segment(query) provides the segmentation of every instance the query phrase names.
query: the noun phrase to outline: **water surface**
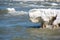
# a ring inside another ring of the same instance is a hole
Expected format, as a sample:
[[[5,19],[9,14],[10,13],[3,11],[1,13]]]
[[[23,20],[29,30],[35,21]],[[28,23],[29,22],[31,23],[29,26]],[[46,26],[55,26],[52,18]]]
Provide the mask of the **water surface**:
[[[0,11],[0,40],[60,40],[60,30],[58,30],[56,29],[56,30],[50,30],[48,29],[46,30],[46,29],[41,29],[37,27],[40,27],[40,23],[33,23],[29,20],[29,15],[28,15],[28,12],[30,9],[33,9],[33,8],[49,8],[50,7],[50,8],[53,7],[51,5],[43,4],[44,3],[38,2],[36,3],[36,2],[32,2],[30,3],[30,2],[24,3],[22,2],[20,3],[20,2],[11,2],[10,4],[9,2],[6,2],[4,5],[2,3],[0,7],[1,10],[4,10],[3,12]],[[16,12],[7,13],[7,12],[5,12],[5,10],[6,8],[14,8],[16,10]],[[60,6],[57,6],[57,7],[55,6],[57,8],[59,8]],[[6,4],[6,3],[9,3],[9,4]],[[47,2],[50,3],[50,2]],[[40,3],[41,3],[41,6]],[[4,2],[3,2],[4,3]],[[15,3],[16,3],[16,4]],[[59,3],[58,4],[59,4]],[[14,4],[15,4],[15,5]],[[45,7],[46,6],[46,7]],[[57,31],[56,31],[57,30]],[[55,35],[54,35],[55,34]]]

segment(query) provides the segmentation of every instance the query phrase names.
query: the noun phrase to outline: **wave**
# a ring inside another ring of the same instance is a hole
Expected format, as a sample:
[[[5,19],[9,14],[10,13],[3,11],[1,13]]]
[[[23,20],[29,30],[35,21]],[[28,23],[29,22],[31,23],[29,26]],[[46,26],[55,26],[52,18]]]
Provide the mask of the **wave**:
[[[60,5],[56,3],[55,3],[51,3],[51,5]]]
[[[42,5],[37,5],[31,4],[26,7],[46,7]]]
[[[30,2],[26,3],[22,2],[19,4],[23,7],[40,7],[51,6],[58,6],[59,4],[60,3],[51,2],[53,3],[47,2],[42,3],[38,2],[36,2],[28,3]]]
[[[28,14],[28,12],[24,11],[16,11],[16,9],[14,8],[7,8],[3,10],[0,10],[0,14],[4,14],[4,16],[11,16],[22,15]]]
[[[22,11],[14,11],[16,12],[12,12],[4,15],[5,16],[15,16],[26,15],[28,14],[28,12]]]
[[[28,13],[24,11],[16,11],[12,13],[10,13],[8,14],[15,15],[23,15]]]
[[[15,9],[13,8],[7,8],[3,9],[0,9],[0,14],[6,13],[10,13],[15,12]]]
[[[8,12],[9,13],[15,12],[16,11],[15,8],[6,8],[6,9]]]

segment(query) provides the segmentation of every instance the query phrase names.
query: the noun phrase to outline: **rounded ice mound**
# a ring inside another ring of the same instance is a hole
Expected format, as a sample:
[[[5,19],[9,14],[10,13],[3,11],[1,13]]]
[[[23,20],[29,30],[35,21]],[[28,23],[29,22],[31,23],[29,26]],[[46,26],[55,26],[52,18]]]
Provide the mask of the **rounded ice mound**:
[[[9,12],[7,13],[15,12],[15,8],[7,8],[5,9]]]
[[[39,17],[41,17],[44,21],[49,22],[49,20],[53,19],[52,18],[56,16],[59,10],[53,9],[31,9],[29,12],[30,21],[31,20],[35,19],[34,20]]]
[[[58,26],[56,25],[60,26],[60,8],[59,10],[57,9],[33,9],[29,11],[29,15],[31,22],[38,23],[38,22],[45,24],[46,28],[51,28],[49,29],[53,28],[53,26]],[[41,21],[42,22],[40,22],[40,21]],[[50,26],[51,26],[52,27],[50,27]]]

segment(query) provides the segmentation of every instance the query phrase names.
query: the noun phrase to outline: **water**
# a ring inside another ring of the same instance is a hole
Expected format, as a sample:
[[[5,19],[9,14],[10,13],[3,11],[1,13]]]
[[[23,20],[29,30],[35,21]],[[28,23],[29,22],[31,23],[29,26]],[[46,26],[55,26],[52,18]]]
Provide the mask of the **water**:
[[[47,6],[46,7],[44,6],[45,4],[42,3],[42,6],[41,5],[40,6],[38,2],[37,3],[35,2],[34,3],[32,2],[32,3],[30,3],[28,2],[24,4],[22,1],[20,4],[18,4],[19,2],[16,3],[15,5],[14,4],[15,2],[9,3],[9,4],[5,4],[3,5],[3,4],[0,7],[1,10],[4,10],[3,12],[0,11],[0,40],[59,40],[60,39],[60,36],[49,36],[49,35],[47,35],[46,33],[44,33],[44,30],[40,31],[40,28],[39,27],[40,27],[40,23],[33,23],[29,20],[29,15],[28,15],[28,12],[30,9],[33,9],[33,8],[47,8],[52,6]],[[15,12],[7,13],[7,12],[5,12],[5,10],[6,8],[14,8],[16,10]],[[37,6],[35,7],[35,5]],[[4,2],[3,2],[4,3]],[[8,2],[7,3],[8,3]],[[59,7],[59,6],[58,6]]]

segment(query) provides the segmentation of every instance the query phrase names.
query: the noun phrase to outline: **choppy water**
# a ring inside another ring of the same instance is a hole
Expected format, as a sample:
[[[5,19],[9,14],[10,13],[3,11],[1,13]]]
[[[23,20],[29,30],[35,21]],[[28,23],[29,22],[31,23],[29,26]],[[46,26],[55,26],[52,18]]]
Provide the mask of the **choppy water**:
[[[40,23],[33,23],[29,20],[28,11],[33,8],[47,8],[52,6],[45,6],[47,7],[43,6],[43,2],[42,5],[39,5],[38,1],[37,3],[28,3],[30,2],[25,3],[25,4],[21,2],[18,6],[17,2],[15,6],[14,3],[12,1],[13,4],[9,3],[11,4],[5,4],[7,5],[4,4],[3,6],[3,3],[0,7],[1,11],[0,9],[0,40],[59,40],[60,38],[59,37],[55,37],[51,38],[52,37],[48,38],[50,37],[45,37],[46,35],[45,34],[41,35],[38,33],[40,32],[36,33],[37,32],[33,30],[39,30],[39,28],[36,28],[40,26]],[[5,12],[6,7],[7,8],[15,8],[16,12],[6,13]],[[1,10],[4,10],[2,13]],[[56,7],[59,8],[60,6]],[[8,2],[7,1],[7,3],[8,3]],[[44,5],[45,5],[45,4],[44,3]]]

